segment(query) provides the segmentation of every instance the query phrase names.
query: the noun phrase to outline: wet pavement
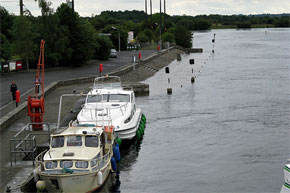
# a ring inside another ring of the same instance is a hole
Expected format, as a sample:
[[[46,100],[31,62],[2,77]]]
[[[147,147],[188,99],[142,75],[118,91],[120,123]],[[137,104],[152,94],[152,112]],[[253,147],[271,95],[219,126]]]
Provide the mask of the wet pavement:
[[[99,71],[98,66],[101,62],[104,67],[104,73],[107,73],[117,69],[127,64],[132,63],[132,57],[134,56],[138,58],[139,51],[123,51],[119,53],[118,58],[111,58],[107,61],[94,60],[87,62],[87,64],[80,67],[71,67],[57,68],[45,69],[45,76],[44,74],[45,81],[45,86],[49,84],[54,81],[66,80],[76,78],[94,76],[98,75]],[[34,87],[35,69],[28,72],[24,71],[8,73],[1,73],[1,107],[5,105],[11,101],[12,97],[11,98],[10,87],[12,80],[17,84],[18,88],[22,94]],[[157,52],[156,50],[141,50],[141,54],[142,60],[146,58]]]

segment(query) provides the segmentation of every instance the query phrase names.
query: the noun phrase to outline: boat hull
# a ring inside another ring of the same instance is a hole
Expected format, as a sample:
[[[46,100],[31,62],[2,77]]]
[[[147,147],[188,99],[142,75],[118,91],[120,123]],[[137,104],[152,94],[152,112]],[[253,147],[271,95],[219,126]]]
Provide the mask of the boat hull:
[[[103,186],[106,180],[110,173],[111,169],[111,164],[108,164],[108,165],[101,170],[100,170],[102,173],[102,177],[101,184],[98,184],[98,171],[76,174],[47,174],[39,173],[40,179],[44,181],[45,182],[47,191],[53,193],[57,192],[70,193],[83,193],[92,192],[98,189]]]
[[[141,120],[142,114],[141,109],[137,108],[133,119],[131,122],[132,122],[129,127],[124,128],[122,127],[115,130],[115,131],[117,134],[117,136],[123,140],[129,140],[133,139],[136,135],[136,131],[137,131]]]

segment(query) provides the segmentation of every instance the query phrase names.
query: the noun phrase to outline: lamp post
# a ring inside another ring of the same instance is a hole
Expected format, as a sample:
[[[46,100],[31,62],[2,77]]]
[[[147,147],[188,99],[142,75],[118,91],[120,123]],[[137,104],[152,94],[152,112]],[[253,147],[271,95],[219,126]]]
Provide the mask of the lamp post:
[[[118,32],[118,46],[119,50],[118,50],[120,53],[120,30],[117,28],[113,26],[112,25],[112,29],[119,31]]]
[[[160,25],[159,23],[160,27],[159,25],[160,39],[160,51],[162,48],[162,30],[161,32],[162,28],[162,23],[161,18],[162,10],[161,12],[162,9],[161,4],[161,0],[160,1]]]

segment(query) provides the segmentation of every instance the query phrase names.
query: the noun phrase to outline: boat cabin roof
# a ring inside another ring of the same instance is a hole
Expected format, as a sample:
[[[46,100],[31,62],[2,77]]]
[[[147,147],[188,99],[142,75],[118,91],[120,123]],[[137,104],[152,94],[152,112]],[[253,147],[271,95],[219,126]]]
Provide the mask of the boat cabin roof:
[[[75,126],[71,126],[66,129],[60,133],[54,134],[50,136],[57,136],[74,135],[94,135],[98,134],[100,135],[103,131],[103,127],[99,126],[96,127],[94,124],[82,124]]]

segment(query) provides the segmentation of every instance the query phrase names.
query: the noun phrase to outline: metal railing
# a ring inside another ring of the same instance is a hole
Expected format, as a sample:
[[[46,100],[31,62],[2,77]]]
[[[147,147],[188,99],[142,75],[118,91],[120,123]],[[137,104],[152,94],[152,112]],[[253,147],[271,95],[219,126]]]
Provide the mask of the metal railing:
[[[16,166],[17,157],[23,155],[24,153],[24,157],[22,157],[22,159],[26,159],[27,158],[32,160],[33,166],[37,152],[37,140],[36,136],[39,135],[48,135],[48,144],[50,139],[50,137],[49,139],[51,133],[49,124],[47,123],[42,123],[42,125],[46,125],[46,126],[48,130],[47,132],[36,132],[32,131],[32,125],[38,124],[40,123],[29,123],[24,127],[10,139],[10,164],[12,167],[13,159]]]

